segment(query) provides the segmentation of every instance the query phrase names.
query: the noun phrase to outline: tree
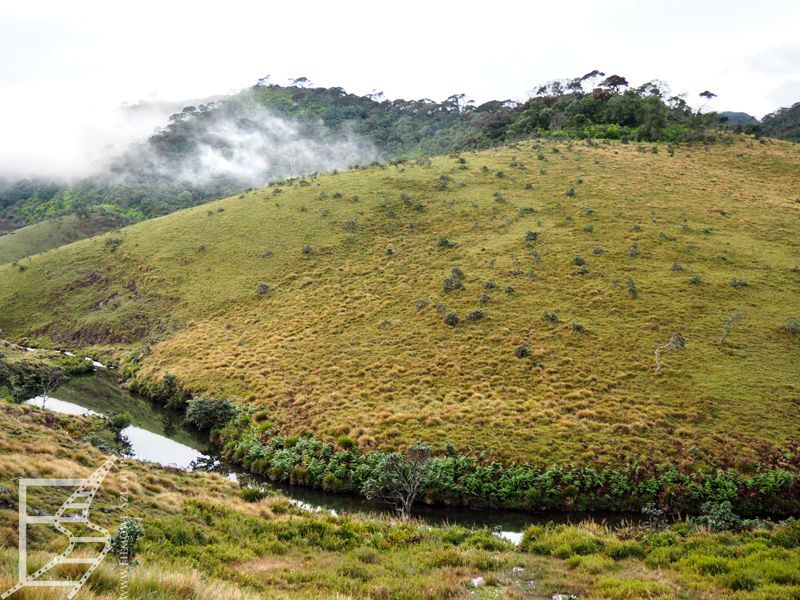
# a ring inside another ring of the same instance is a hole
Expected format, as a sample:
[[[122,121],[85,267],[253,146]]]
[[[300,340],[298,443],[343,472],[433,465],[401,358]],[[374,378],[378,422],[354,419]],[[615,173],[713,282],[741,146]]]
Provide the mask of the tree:
[[[617,91],[622,87],[628,87],[629,83],[625,77],[617,75],[611,75],[601,82],[600,86],[612,89],[615,93]]]
[[[418,442],[410,447],[407,454],[393,452],[385,455],[376,466],[371,477],[366,480],[362,487],[362,492],[368,500],[392,506],[397,510],[404,521],[410,517],[412,507],[420,491],[433,482],[434,476],[431,464],[432,448],[426,444]]]
[[[702,111],[709,103],[709,102],[718,95],[708,90],[705,90],[698,95],[706,100],[704,104],[698,109],[698,114],[702,112]]]
[[[39,374],[39,381],[42,392],[42,408],[45,408],[45,404],[49,394],[63,382],[64,378],[63,372],[59,369],[55,369],[43,368]]]

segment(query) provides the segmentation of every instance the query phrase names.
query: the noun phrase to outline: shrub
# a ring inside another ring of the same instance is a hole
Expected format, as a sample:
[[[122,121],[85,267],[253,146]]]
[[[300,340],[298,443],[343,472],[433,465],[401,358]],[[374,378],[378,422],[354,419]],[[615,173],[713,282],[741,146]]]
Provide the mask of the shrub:
[[[735,278],[734,278],[730,280],[730,285],[735,288],[739,288],[746,287],[748,285],[746,281]]]
[[[599,255],[603,254],[605,250],[601,247],[597,246],[598,247],[594,247],[592,251],[594,255]]]
[[[110,413],[106,416],[106,427],[118,437],[120,436],[122,431],[131,425],[132,418],[129,412],[124,411],[119,413],[114,412]]]
[[[255,487],[249,486],[241,489],[240,495],[244,501],[252,503],[259,501],[268,495],[266,491],[260,487]]]
[[[145,533],[145,529],[141,519],[130,517],[126,517],[115,534],[111,538],[111,551],[122,563],[131,563],[135,557],[136,545],[139,539],[143,537]]]
[[[611,558],[615,560],[620,560],[633,557],[638,558],[645,558],[645,553],[644,548],[640,542],[632,540],[627,540],[625,541],[616,541],[608,544],[605,549],[605,553]]]
[[[270,289],[268,284],[264,282],[259,282],[256,287],[256,290],[259,295],[265,295],[269,292],[269,288]]]
[[[484,292],[480,295],[479,300],[480,304],[485,304],[489,302],[490,300],[490,296]]]
[[[790,317],[785,324],[781,328],[783,331],[792,335],[800,335],[800,319]]]
[[[227,399],[204,396],[197,396],[188,401],[186,416],[186,422],[201,430],[209,430],[216,426],[223,426],[239,414],[239,410],[233,402]]]
[[[452,327],[458,325],[460,320],[457,314],[452,311],[445,316],[443,320],[445,324]]]
[[[313,249],[311,245],[305,244],[307,245],[304,245],[302,250],[303,254],[311,254],[313,251]]]
[[[526,234],[525,239],[526,242],[533,242],[537,240],[538,238],[538,232],[532,231],[529,230]]]
[[[630,298],[638,298],[638,290],[636,286],[635,282],[632,278],[628,278],[626,281],[627,288]]]
[[[723,531],[737,528],[741,526],[741,518],[734,512],[730,501],[717,502],[711,501],[703,503],[700,508],[701,512],[700,516],[696,517],[695,522],[716,531]]]
[[[417,299],[415,303],[416,310],[419,311],[423,310],[425,308],[429,305],[429,301],[426,299]]]
[[[530,348],[526,345],[522,344],[517,346],[515,350],[515,356],[519,359],[525,358],[531,356],[531,352]]]
[[[575,191],[573,187],[570,187],[566,192],[566,196],[571,197],[572,197],[575,195]]]
[[[452,275],[445,278],[443,282],[443,291],[446,293],[457,290],[463,289],[463,282],[461,278]]]
[[[634,257],[638,256],[639,252],[638,244],[635,240],[629,248],[628,253],[629,257]]]
[[[507,286],[505,289],[506,294],[511,295],[513,295],[515,291],[513,287],[514,286]]]
[[[586,264],[586,261],[581,256],[577,255],[572,259],[572,263],[577,266],[582,266]]]
[[[550,323],[554,323],[558,322],[559,318],[557,313],[551,312],[545,312],[544,311],[543,316],[544,321]]]
[[[485,316],[485,312],[481,310],[474,310],[467,315],[467,319],[470,321],[474,322],[483,319]]]
[[[672,271],[675,272],[680,272],[684,269],[683,268],[677,261],[673,261],[672,266]]]
[[[698,285],[702,283],[702,278],[698,275],[694,275],[690,278],[689,283],[693,285]]]
[[[495,289],[497,286],[495,282],[491,280],[487,280],[489,281],[484,282],[484,289],[489,290]]]
[[[441,248],[452,248],[456,246],[456,244],[455,243],[450,241],[447,237],[440,237],[437,243],[437,246]]]
[[[585,329],[583,325],[579,322],[573,322],[572,324],[572,328],[573,332],[580,333],[586,332],[585,331]]]
[[[340,447],[344,450],[350,450],[356,447],[356,442],[350,438],[346,436],[342,436],[337,439],[337,443],[339,447]]]

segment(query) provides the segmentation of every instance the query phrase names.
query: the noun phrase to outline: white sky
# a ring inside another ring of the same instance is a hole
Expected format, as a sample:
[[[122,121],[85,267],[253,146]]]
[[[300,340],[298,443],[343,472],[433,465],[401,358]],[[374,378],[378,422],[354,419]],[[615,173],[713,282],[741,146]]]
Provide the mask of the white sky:
[[[273,82],[286,83],[288,77],[306,76],[318,85],[339,86],[358,94],[381,90],[389,97],[442,99],[460,91],[479,102],[494,98],[524,99],[536,84],[555,78],[579,76],[595,68],[626,76],[634,85],[661,78],[697,106],[697,94],[707,88],[719,95],[710,108],[746,111],[758,117],[800,99],[800,2],[776,0],[745,1],[672,0],[650,1],[616,0],[439,2],[411,0],[399,2],[329,0],[321,1],[174,1],[0,0],[0,173],[79,173],[106,143],[119,144],[150,131],[154,120],[122,126],[114,113],[121,103],[147,99],[191,99],[238,90],[271,73]]]

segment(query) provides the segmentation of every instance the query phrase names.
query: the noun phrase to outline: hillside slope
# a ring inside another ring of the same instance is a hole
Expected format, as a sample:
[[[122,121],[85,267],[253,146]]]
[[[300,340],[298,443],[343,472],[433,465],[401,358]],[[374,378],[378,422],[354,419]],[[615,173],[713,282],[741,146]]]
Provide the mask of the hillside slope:
[[[395,447],[419,439],[529,461],[612,463],[639,458],[699,460],[703,453],[744,464],[757,461],[764,448],[797,442],[800,413],[800,343],[782,327],[800,312],[800,149],[787,143],[736,138],[732,144],[684,146],[577,143],[529,143],[389,167],[364,169],[298,180],[168,215],[24,260],[24,269],[0,266],[0,327],[7,338],[30,343],[142,350],[142,377],[172,372],[188,386],[268,409],[276,423],[292,434],[349,435],[365,447]],[[686,347],[661,353],[662,369],[656,373],[654,349],[667,343],[680,331]],[[454,327],[443,322],[451,312],[460,319]],[[719,343],[730,318],[730,333]]]
[[[0,263],[12,262],[28,256],[49,250],[59,246],[100,234],[130,222],[117,216],[98,214],[92,214],[82,217],[68,215],[39,222],[10,232],[0,236]]]

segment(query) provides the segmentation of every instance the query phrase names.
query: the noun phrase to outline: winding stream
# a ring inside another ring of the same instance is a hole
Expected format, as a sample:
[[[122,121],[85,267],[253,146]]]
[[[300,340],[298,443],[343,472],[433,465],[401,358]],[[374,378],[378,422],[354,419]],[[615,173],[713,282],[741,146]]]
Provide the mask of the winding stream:
[[[283,493],[297,506],[314,511],[380,513],[388,510],[355,496],[332,494],[307,488],[263,482],[231,466],[219,461],[210,451],[208,437],[195,429],[184,425],[181,414],[132,394],[120,386],[113,371],[103,368],[92,375],[74,377],[45,398],[39,396],[28,400],[28,404],[63,414],[87,414],[104,415],[114,412],[126,411],[132,416],[131,425],[122,432],[130,444],[132,458],[181,469],[211,469],[226,473],[233,479],[254,480]],[[416,517],[432,524],[450,523],[471,527],[490,527],[501,537],[515,543],[519,542],[525,527],[533,523],[558,522],[576,522],[590,518],[603,520],[612,526],[637,520],[636,516],[565,513],[534,514],[504,510],[476,510],[418,505],[414,511]]]

